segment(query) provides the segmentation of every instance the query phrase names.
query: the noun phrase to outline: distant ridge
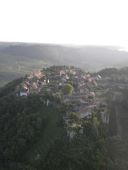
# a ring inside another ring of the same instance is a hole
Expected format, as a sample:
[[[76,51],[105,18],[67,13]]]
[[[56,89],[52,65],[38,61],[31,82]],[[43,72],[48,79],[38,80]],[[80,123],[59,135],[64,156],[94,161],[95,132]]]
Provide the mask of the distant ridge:
[[[128,64],[128,52],[124,51],[119,51],[119,47],[103,46],[84,46],[68,45],[46,44],[35,43],[5,42],[0,42],[0,87],[9,81],[26,74],[39,69],[42,67],[47,67],[53,65],[73,65],[77,67],[79,67],[85,70],[94,71],[98,71],[104,68],[109,67],[120,67],[127,66]]]

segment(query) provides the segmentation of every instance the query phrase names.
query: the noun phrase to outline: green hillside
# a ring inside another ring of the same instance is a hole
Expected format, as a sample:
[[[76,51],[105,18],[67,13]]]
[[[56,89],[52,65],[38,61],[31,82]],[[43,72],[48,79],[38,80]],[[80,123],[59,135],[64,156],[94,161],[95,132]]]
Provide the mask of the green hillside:
[[[24,77],[15,80],[9,83],[0,89],[0,134],[1,138],[0,143],[0,168],[3,170],[80,170],[128,170],[128,151],[127,146],[128,136],[127,132],[128,128],[128,99],[128,68],[117,69],[115,68],[105,69],[96,73],[92,73],[73,66],[52,66],[27,75]]]
[[[93,113],[90,115],[80,116],[81,114],[80,110],[75,111],[75,105],[79,108],[83,107],[84,98],[83,98],[81,102],[78,102],[82,95],[77,90],[78,86],[86,77],[87,87],[85,83],[85,91],[88,102],[88,106],[84,106],[85,107],[91,106],[95,101],[94,97],[90,96],[91,92],[95,85],[89,81],[93,77],[79,68],[63,66],[58,66],[44,69],[39,73],[40,77],[36,78],[37,74],[19,79],[16,80],[8,84],[0,90],[0,133],[1,137],[0,144],[0,153],[1,157],[0,162],[0,166],[2,170],[68,170],[85,170],[83,169],[97,170],[107,168],[109,160],[107,156],[106,144],[106,128],[99,115],[98,105],[96,111],[95,109],[89,110]],[[17,92],[18,86],[21,90],[28,81],[34,86],[28,86],[30,89],[28,95],[20,96]],[[75,94],[79,95],[78,100],[74,101],[73,96]],[[39,85],[37,89],[33,89],[38,81]],[[72,88],[65,92],[64,87],[68,88],[74,86]],[[58,81],[62,83],[62,87],[58,86]],[[92,89],[88,88],[89,83]],[[66,124],[66,120],[68,120],[69,124]],[[41,81],[43,84],[40,86]],[[84,78],[83,75],[87,75]],[[39,88],[42,88],[40,92]]]

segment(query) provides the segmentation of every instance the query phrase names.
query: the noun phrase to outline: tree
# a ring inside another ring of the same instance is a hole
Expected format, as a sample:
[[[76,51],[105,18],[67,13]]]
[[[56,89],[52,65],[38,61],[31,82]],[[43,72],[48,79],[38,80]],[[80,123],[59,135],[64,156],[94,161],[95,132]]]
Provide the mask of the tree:
[[[69,117],[72,121],[77,122],[80,120],[80,116],[79,113],[75,112],[70,112],[69,115]]]
[[[63,93],[69,95],[71,95],[73,91],[74,88],[73,87],[71,84],[66,84],[63,89]]]

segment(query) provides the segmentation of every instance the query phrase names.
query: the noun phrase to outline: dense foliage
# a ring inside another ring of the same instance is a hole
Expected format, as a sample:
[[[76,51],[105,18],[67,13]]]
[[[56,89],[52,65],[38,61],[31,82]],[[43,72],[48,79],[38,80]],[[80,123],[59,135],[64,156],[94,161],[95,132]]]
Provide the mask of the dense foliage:
[[[99,127],[95,127],[93,117],[90,117],[90,118],[86,124],[85,123],[84,134],[82,135],[77,135],[74,139],[70,141],[64,138],[58,141],[56,141],[47,154],[45,161],[45,163],[43,169],[50,170],[87,170],[98,170],[107,169],[108,167],[107,163],[110,161],[107,158],[106,142],[106,138],[104,132],[104,128],[101,124]]]
[[[31,95],[27,97],[17,97],[12,95],[0,98],[0,134],[1,138],[0,143],[0,153],[1,157],[0,162],[1,169],[6,170],[40,170],[44,169],[49,170],[81,170],[85,169],[90,170],[96,169],[99,170],[107,167],[105,143],[106,138],[104,133],[103,126],[96,123],[96,117],[90,117],[90,119],[84,121],[84,134],[82,135],[78,134],[73,140],[69,140],[67,136],[63,125],[62,114],[67,107],[55,104],[56,100],[52,97],[48,96]],[[52,101],[49,107],[44,104],[44,100],[48,98]]]
[[[0,134],[1,138],[0,143],[0,165],[6,169],[13,169],[13,170],[19,167],[19,169],[26,164],[28,164],[27,160],[29,159],[30,154],[34,152],[34,147],[36,151],[36,146],[41,139],[42,141],[42,146],[45,145],[46,139],[45,135],[47,135],[47,139],[48,139],[47,143],[49,143],[51,136],[53,139],[57,137],[61,130],[61,129],[58,124],[61,120],[61,115],[62,109],[57,107],[52,104],[48,107],[48,106],[44,104],[44,99],[49,97],[47,96],[43,96],[43,97],[36,95],[32,95],[27,98],[23,97],[21,98],[13,96],[6,96],[0,99]],[[53,133],[55,133],[53,138],[52,132]],[[56,133],[53,131],[56,130]],[[35,154],[34,157],[36,156]]]

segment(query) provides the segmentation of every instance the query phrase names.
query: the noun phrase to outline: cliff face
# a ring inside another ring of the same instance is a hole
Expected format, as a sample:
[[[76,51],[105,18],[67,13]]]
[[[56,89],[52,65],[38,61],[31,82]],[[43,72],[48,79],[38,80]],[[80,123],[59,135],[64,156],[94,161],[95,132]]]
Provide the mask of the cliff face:
[[[106,98],[108,104],[109,120],[109,124],[108,129],[109,127],[108,143],[109,145],[108,150],[109,154],[113,161],[112,169],[121,170],[119,169],[127,170],[128,166],[127,164],[128,160],[128,151],[127,147],[128,139],[128,101],[128,85],[127,87],[128,81],[128,69],[126,68],[125,68],[120,70],[116,69],[108,69],[102,70],[99,74],[103,75],[102,76],[101,85],[102,86],[106,89],[107,89]]]

